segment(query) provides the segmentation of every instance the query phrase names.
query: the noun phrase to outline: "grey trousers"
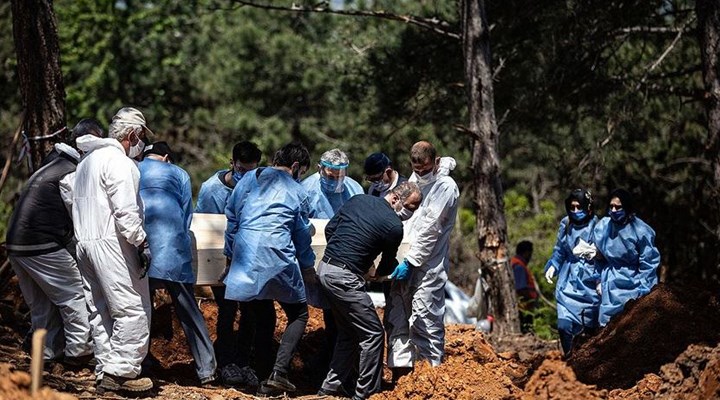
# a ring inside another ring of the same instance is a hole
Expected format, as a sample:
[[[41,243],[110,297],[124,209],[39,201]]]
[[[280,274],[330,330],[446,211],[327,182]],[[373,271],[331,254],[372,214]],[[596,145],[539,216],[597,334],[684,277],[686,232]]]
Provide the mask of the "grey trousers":
[[[382,325],[370,297],[365,290],[365,282],[363,278],[346,269],[322,262],[320,262],[318,269],[319,279],[329,301],[337,326],[338,336],[328,374],[322,385],[323,390],[340,393],[344,387],[352,386],[348,381],[353,371],[357,370],[358,376],[355,386],[354,398],[367,398],[380,391],[383,366],[382,362],[384,334]]]
[[[216,370],[217,364],[213,345],[205,321],[204,317],[197,304],[194,294],[193,284],[189,283],[182,283],[153,278],[150,278],[153,285],[157,283],[161,284],[167,290],[171,297],[177,318],[180,322],[188,342],[189,347],[194,359],[196,372],[200,380],[213,376]]]
[[[27,257],[9,256],[10,262],[18,278],[21,291],[31,311],[31,326],[33,331],[42,328],[47,330],[44,358],[48,360],[64,356],[75,357],[91,354],[93,349],[92,345],[88,310],[83,289],[83,282],[75,260],[66,249],[62,249],[48,254]]]

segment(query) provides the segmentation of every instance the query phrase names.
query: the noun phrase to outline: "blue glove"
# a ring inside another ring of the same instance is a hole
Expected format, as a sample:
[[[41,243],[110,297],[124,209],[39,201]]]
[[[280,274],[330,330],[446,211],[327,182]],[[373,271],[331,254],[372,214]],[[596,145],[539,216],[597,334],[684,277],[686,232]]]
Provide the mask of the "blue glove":
[[[389,277],[390,279],[394,279],[400,281],[407,280],[410,275],[410,266],[406,260],[403,260],[395,269]]]

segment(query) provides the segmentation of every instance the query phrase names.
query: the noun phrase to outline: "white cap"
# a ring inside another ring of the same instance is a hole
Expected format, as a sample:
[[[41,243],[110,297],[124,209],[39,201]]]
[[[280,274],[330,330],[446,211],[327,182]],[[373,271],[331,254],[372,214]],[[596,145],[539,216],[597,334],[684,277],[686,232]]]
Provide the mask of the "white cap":
[[[131,107],[123,107],[118,111],[112,119],[112,123],[116,122],[124,124],[139,125],[146,131],[146,136],[149,140],[153,140],[154,134],[146,125],[146,121],[144,115],[138,109]]]

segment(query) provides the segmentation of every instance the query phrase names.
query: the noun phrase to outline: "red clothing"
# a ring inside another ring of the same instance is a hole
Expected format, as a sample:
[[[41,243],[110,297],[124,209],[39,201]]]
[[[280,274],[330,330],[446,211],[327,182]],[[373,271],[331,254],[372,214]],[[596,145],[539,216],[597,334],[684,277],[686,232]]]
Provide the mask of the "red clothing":
[[[535,283],[534,278],[532,274],[528,268],[525,260],[520,257],[516,255],[511,258],[511,267],[516,275],[519,269],[525,277],[525,284],[518,286],[516,281],[516,290],[520,296],[525,298],[525,300],[533,300],[538,298],[538,294],[535,288]]]

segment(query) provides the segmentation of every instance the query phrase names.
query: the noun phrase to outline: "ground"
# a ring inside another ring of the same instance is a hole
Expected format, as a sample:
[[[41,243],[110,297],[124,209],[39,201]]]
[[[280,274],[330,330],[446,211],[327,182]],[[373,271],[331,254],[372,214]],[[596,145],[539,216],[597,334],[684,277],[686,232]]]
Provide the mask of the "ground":
[[[467,325],[448,326],[446,342],[446,361],[439,367],[433,368],[425,364],[418,365],[412,373],[400,379],[394,388],[389,385],[389,371],[385,370],[383,391],[373,396],[372,400],[435,399],[641,399],[661,398],[684,399],[720,399],[720,308],[717,292],[712,293],[696,287],[675,287],[660,285],[644,298],[633,302],[603,330],[581,343],[571,358],[563,360],[557,341],[542,341],[531,335],[501,338],[486,336]],[[160,364],[149,372],[158,387],[146,398],[206,400],[233,399],[252,399],[256,397],[236,390],[218,387],[198,388],[185,339],[166,297],[161,294],[155,297],[157,311],[154,316],[151,352]],[[15,285],[10,284],[0,304],[0,399],[28,399],[30,357],[22,350],[23,335],[27,328],[26,316]],[[322,313],[311,308],[311,317],[298,354],[293,361],[290,379],[298,384],[297,399],[319,399],[315,394],[323,377],[321,351],[324,341]],[[58,364],[46,365],[43,382],[46,386],[37,398],[48,399],[118,399],[115,395],[95,396],[93,375],[88,368],[69,370]],[[216,310],[213,300],[201,299],[200,304],[213,336]],[[278,308],[278,339],[285,322],[282,311]]]

